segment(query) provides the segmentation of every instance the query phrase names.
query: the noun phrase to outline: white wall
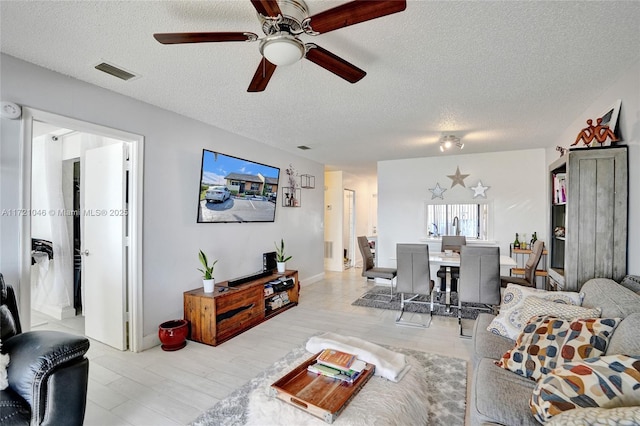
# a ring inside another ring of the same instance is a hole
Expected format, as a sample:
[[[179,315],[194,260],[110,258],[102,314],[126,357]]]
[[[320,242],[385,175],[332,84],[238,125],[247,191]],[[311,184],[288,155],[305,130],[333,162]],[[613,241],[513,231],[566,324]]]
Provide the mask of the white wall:
[[[20,186],[19,164],[21,160],[20,144],[16,143],[20,136],[20,121],[0,118],[0,213],[0,270],[7,284],[17,284],[20,276],[19,253],[19,248],[18,244],[20,240],[19,233],[20,222],[22,218],[12,212],[19,207],[15,201],[19,199],[21,191]],[[3,82],[3,77],[0,81],[0,86]]]
[[[491,206],[490,231],[489,238],[495,240],[504,255],[509,253],[509,245],[514,239],[516,233],[526,233],[528,240],[534,231],[543,236],[547,226],[546,189],[544,183],[546,174],[545,153],[542,149],[460,155],[450,155],[402,160],[382,161],[378,163],[378,266],[395,267],[396,243],[417,243],[427,239],[426,215],[425,208],[427,203],[465,203],[484,200],[480,197],[473,199],[474,192],[470,188],[479,182],[490,187],[486,192],[486,200]],[[454,175],[458,166],[462,174],[470,174],[464,181],[466,188],[459,185],[451,188],[452,180],[447,175]],[[433,199],[430,190],[438,184],[447,190],[443,193],[444,200]]]
[[[627,264],[628,274],[640,275],[640,129],[640,60],[628,69],[622,71],[615,81],[607,83],[604,88],[593,92],[600,94],[581,112],[582,108],[576,107],[577,114],[564,131],[550,147],[547,151],[547,160],[549,164],[558,158],[559,154],[555,149],[556,145],[568,148],[570,144],[574,142],[581,129],[586,128],[586,120],[590,118],[594,120],[602,115],[617,99],[621,99],[621,107],[618,125],[622,136],[622,144],[628,145],[629,167],[629,197],[628,220],[628,251]],[[575,116],[569,115],[567,122]]]
[[[157,325],[166,320],[183,317],[183,291],[201,286],[197,254],[199,249],[205,250],[210,258],[219,259],[215,272],[216,280],[224,280],[260,270],[262,266],[262,253],[274,250],[274,241],[284,238],[288,251],[293,257],[287,267],[299,269],[302,285],[323,277],[323,185],[323,165],[150,105],[50,71],[3,54],[0,63],[0,91],[2,99],[41,110],[142,135],[145,139],[144,177],[143,270],[144,319],[143,332],[146,338],[157,334]],[[301,208],[276,208],[275,223],[197,224],[196,217],[202,148],[209,149],[279,167],[284,180],[286,167],[291,163],[299,172],[313,175],[317,178],[316,189],[304,189]],[[19,122],[3,120],[0,147],[2,157],[1,208],[19,208],[20,138]],[[14,284],[18,284],[19,271],[18,258],[19,237],[16,231],[19,218],[2,216],[0,226],[2,234],[0,269]]]

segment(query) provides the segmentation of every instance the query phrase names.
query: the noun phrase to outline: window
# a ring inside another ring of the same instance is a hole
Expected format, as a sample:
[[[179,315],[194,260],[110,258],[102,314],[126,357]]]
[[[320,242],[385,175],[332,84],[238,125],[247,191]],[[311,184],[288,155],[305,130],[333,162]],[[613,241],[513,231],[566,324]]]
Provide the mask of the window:
[[[429,237],[438,237],[444,235],[462,235],[469,239],[473,239],[488,240],[488,228],[489,204],[427,204],[427,232]]]

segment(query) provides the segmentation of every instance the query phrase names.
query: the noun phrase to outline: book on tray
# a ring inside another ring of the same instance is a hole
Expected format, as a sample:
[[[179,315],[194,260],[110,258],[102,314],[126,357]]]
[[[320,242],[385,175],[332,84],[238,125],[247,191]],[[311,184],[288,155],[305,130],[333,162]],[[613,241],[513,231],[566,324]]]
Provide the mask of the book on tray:
[[[352,363],[356,360],[356,356],[352,354],[332,349],[324,349],[316,358],[318,362],[331,367],[342,370],[348,370]]]
[[[318,356],[315,363],[308,366],[307,370],[312,373],[332,378],[341,380],[348,383],[353,383],[359,376],[366,366],[365,362],[357,359],[355,355],[329,349],[325,349]]]

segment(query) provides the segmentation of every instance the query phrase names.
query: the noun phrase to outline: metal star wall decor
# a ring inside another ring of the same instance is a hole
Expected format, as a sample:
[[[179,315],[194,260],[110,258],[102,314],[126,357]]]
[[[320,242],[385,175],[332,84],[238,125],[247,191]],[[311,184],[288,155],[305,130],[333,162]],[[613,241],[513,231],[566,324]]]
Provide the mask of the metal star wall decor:
[[[429,188],[429,191],[432,192],[432,199],[438,198],[443,199],[443,194],[447,189],[442,188],[438,185],[440,184],[438,182],[434,188]]]
[[[478,184],[474,187],[473,187],[468,188],[474,192],[473,198],[481,197],[486,198],[486,196],[485,191],[489,189],[491,187],[487,186],[483,186],[481,181],[478,181]]]
[[[466,187],[464,181],[464,179],[471,175],[467,174],[461,174],[459,168],[459,166],[457,166],[456,173],[453,175],[448,175],[449,178],[452,179],[452,183],[451,187],[452,189],[455,185],[459,184],[463,187]]]

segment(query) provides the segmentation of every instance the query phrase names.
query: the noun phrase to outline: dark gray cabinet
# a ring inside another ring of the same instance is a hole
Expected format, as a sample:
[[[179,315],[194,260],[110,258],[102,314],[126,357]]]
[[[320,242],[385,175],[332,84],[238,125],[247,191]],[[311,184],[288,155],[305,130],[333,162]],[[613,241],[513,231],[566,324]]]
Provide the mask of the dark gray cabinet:
[[[568,291],[578,291],[587,280],[595,277],[610,278],[619,281],[626,274],[627,264],[628,159],[626,145],[609,147],[573,149],[550,166],[551,205],[550,262],[549,276],[552,287]]]

